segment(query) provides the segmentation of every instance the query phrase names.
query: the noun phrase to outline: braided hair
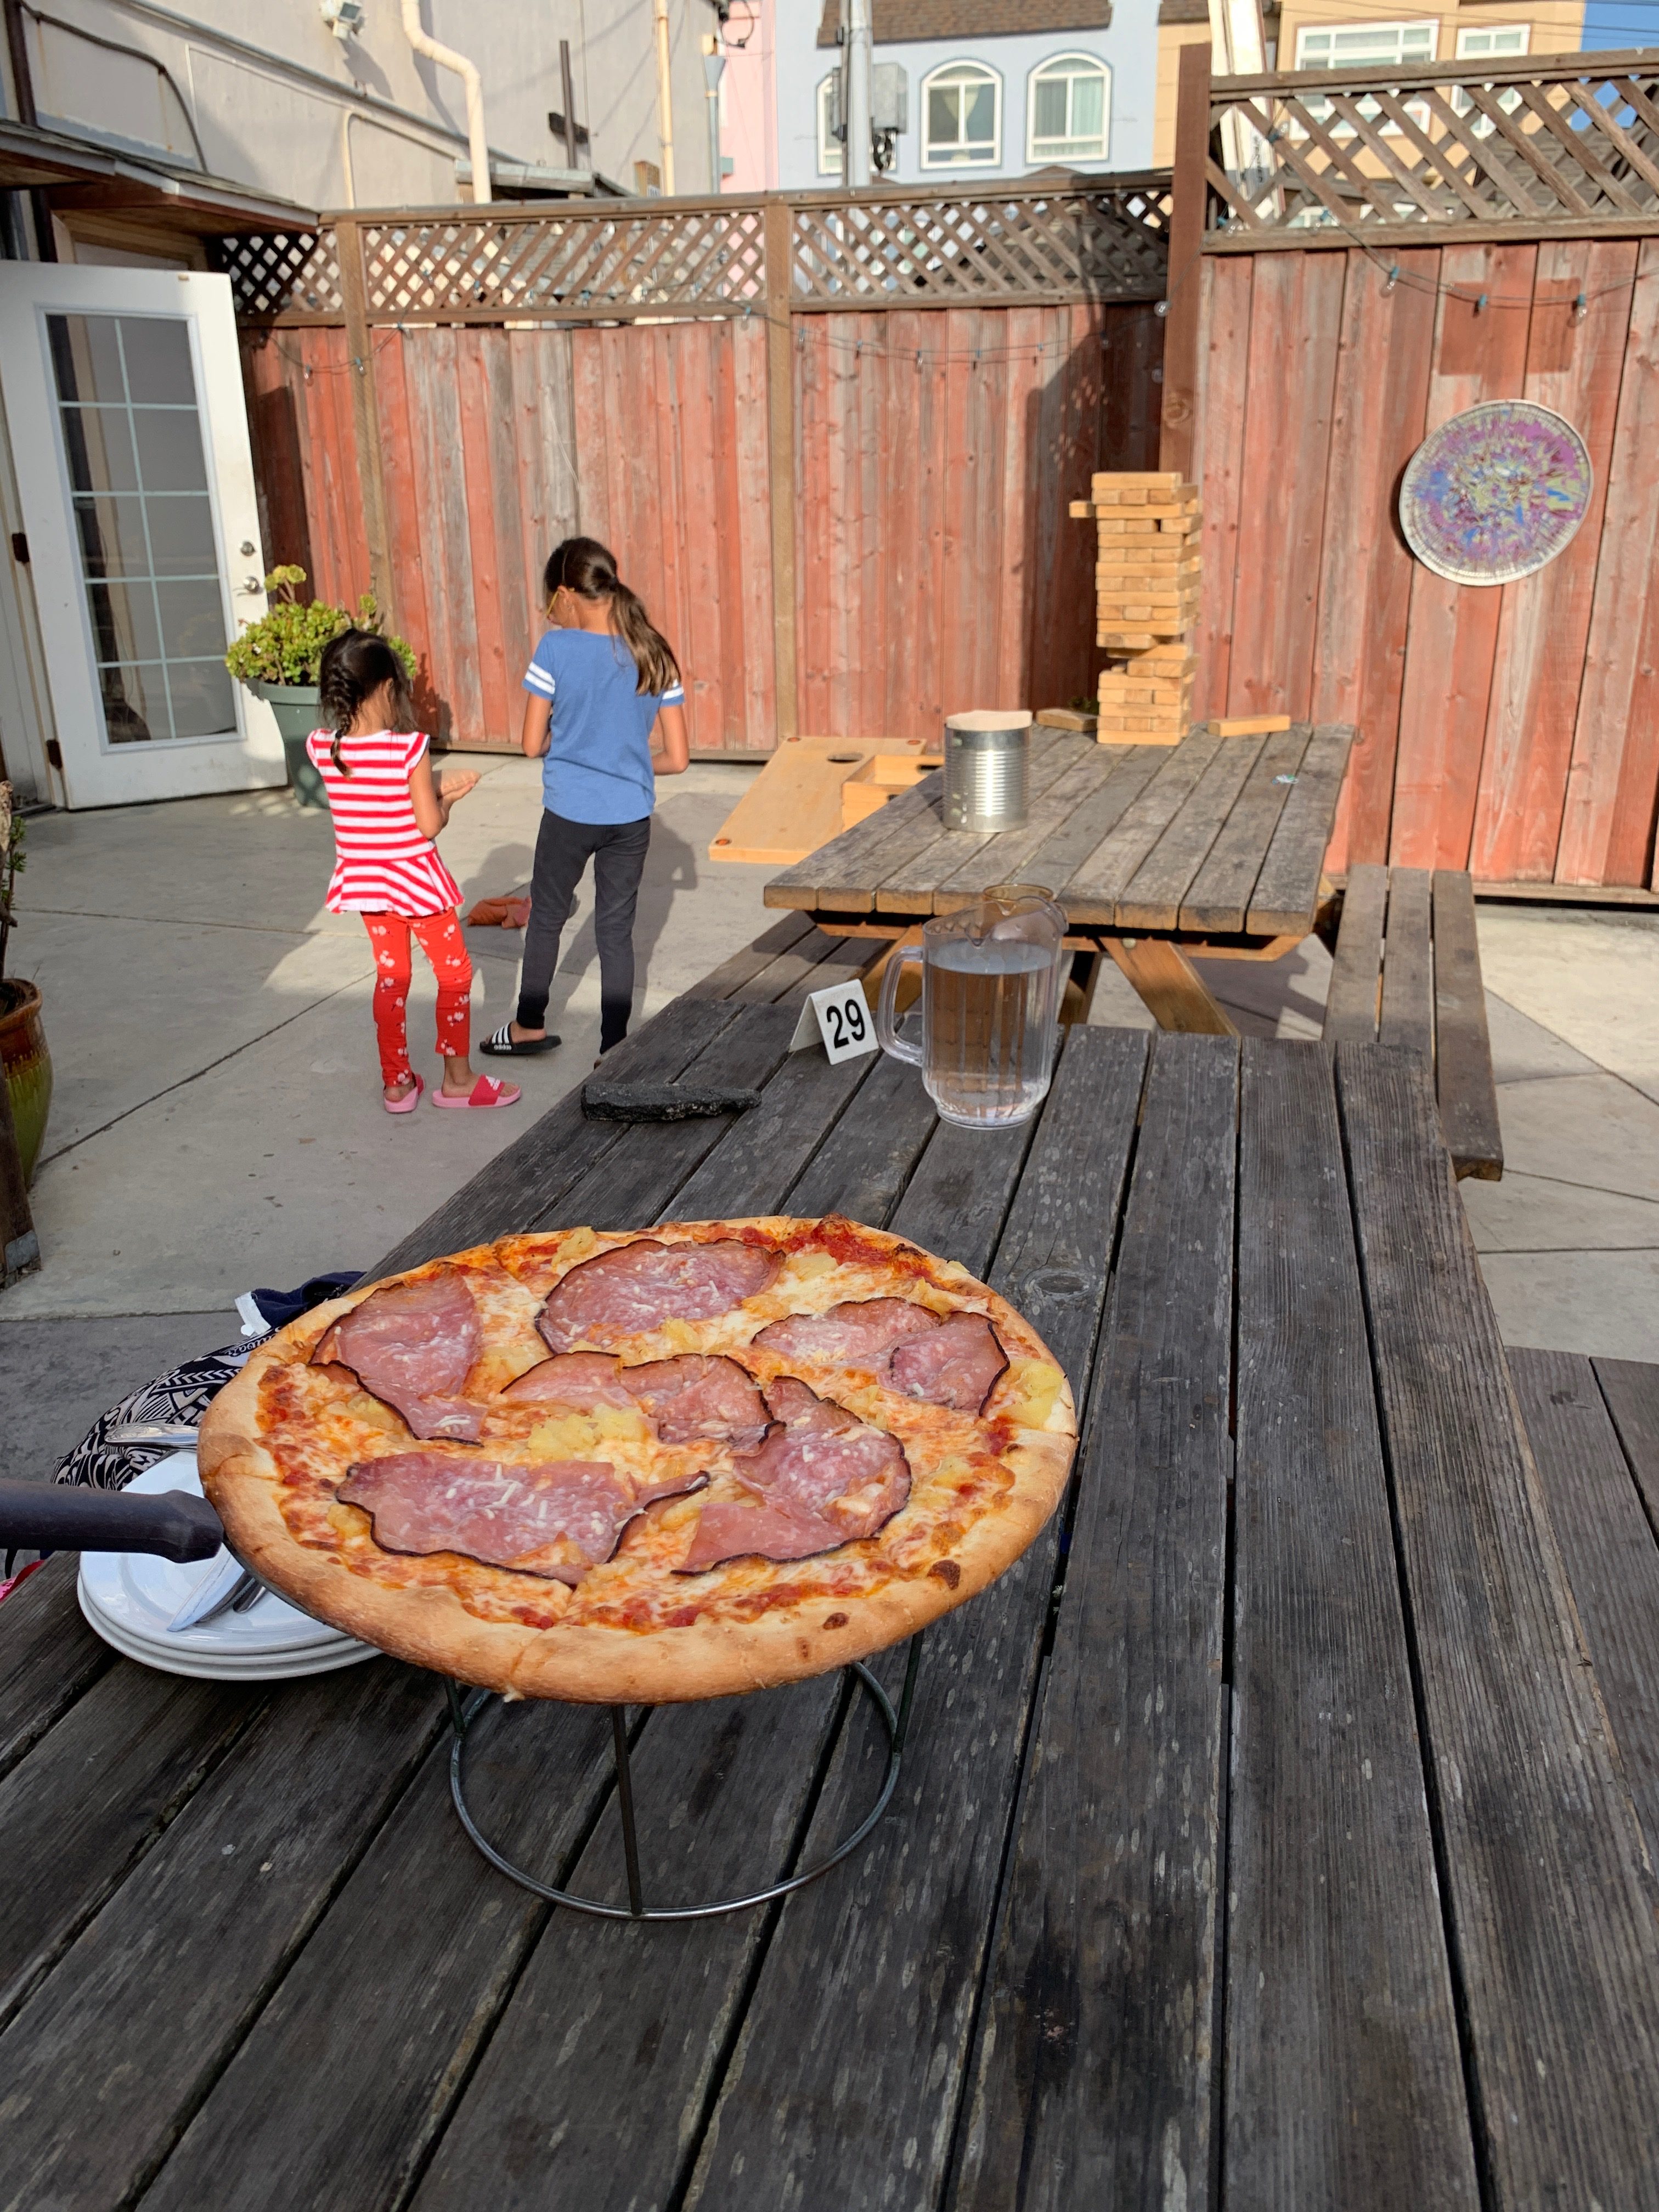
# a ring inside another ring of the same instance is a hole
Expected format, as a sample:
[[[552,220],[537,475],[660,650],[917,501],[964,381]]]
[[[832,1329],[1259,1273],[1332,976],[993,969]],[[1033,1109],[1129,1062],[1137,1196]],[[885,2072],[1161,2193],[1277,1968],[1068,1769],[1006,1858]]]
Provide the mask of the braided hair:
[[[638,672],[637,692],[659,694],[666,691],[681,679],[672,647],[652,623],[641,599],[620,580],[615,556],[599,541],[578,536],[561,542],[554,550],[544,569],[544,586],[549,617],[558,589],[568,588],[589,602],[608,599],[610,627],[629,649]]]
[[[353,626],[340,631],[325,647],[320,659],[319,678],[321,708],[334,732],[329,755],[334,768],[344,777],[351,773],[342,757],[342,741],[367,701],[385,685],[392,685],[392,726],[406,730],[413,724],[413,705],[404,664],[387,641],[377,633]]]

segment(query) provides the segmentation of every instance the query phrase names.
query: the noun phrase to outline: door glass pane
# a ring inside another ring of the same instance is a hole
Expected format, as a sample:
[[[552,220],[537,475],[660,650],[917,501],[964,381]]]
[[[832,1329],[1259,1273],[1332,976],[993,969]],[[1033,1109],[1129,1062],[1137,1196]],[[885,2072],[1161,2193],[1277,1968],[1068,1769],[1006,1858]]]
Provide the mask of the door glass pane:
[[[147,519],[152,570],[157,578],[189,577],[214,580],[216,592],[218,571],[210,506],[206,496],[180,496],[149,502]]]
[[[77,492],[135,491],[139,488],[130,417],[125,411],[105,407],[64,406],[62,410],[68,464],[73,489]]]
[[[183,320],[156,317],[122,319],[121,335],[129,396],[133,404],[182,406],[194,411],[196,398],[187,330]]]
[[[99,672],[108,738],[112,745],[149,739],[155,733],[151,722],[159,715],[162,720],[162,734],[167,734],[167,702],[159,663],[147,667],[112,665],[100,666]]]
[[[99,661],[154,662],[162,659],[154,586],[147,579],[137,582],[91,582],[88,586],[96,653]]]
[[[205,491],[206,477],[199,424],[193,410],[134,408],[131,416],[141,485],[147,495],[178,491]]]
[[[179,738],[210,737],[235,726],[230,678],[220,658],[187,662],[169,662],[167,672],[174,734]]]
[[[46,322],[109,743],[235,734],[231,681],[222,665],[226,628],[222,573],[209,499],[205,454],[185,319],[175,317],[50,315]]]
[[[223,651],[221,601],[216,582],[158,582],[154,588],[160,617],[161,655],[169,660],[201,659]]]

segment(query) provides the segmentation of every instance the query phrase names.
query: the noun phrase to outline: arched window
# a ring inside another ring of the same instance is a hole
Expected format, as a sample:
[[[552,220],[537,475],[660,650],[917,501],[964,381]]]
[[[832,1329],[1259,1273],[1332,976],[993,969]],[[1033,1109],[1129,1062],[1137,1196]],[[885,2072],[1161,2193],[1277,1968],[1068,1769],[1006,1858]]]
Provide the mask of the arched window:
[[[1054,57],[1033,71],[1029,80],[1027,159],[1033,165],[1073,161],[1103,161],[1108,154],[1110,101],[1110,70],[1103,62],[1088,54],[1074,53]]]
[[[978,63],[963,61],[944,65],[926,77],[922,88],[923,125],[922,166],[929,169],[997,166],[1000,160],[1001,113],[1001,81],[994,72]]]
[[[836,70],[820,80],[817,90],[817,173],[840,176],[845,167],[844,148],[838,136],[840,72]]]

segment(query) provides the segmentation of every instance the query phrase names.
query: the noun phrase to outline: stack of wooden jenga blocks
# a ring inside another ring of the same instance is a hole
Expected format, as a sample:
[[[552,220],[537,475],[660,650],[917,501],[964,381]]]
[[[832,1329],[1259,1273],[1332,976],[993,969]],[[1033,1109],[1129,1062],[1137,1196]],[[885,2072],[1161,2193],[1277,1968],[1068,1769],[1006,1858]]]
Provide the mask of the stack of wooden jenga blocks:
[[[1199,616],[1200,514],[1197,488],[1174,473],[1113,472],[1092,476],[1091,499],[1071,503],[1070,514],[1097,524],[1097,641],[1111,657],[1099,680],[1098,738],[1107,743],[1176,744],[1189,726],[1194,659],[1188,637]]]

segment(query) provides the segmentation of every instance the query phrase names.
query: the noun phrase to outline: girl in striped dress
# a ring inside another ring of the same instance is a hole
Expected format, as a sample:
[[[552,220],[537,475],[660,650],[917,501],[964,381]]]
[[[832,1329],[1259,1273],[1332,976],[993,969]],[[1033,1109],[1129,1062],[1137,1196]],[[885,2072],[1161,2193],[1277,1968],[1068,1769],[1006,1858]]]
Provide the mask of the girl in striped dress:
[[[426,735],[411,731],[412,705],[402,663],[384,637],[351,628],[332,639],[320,657],[320,702],[331,725],[311,734],[306,748],[325,787],[335,832],[337,859],[325,900],[329,911],[361,913],[374,951],[377,971],[373,1001],[386,1112],[403,1115],[415,1109],[425,1085],[407,1060],[406,1009],[411,973],[410,936],[418,940],[437,978],[437,1048],[446,1069],[432,1103],[446,1109],[480,1109],[511,1105],[521,1097],[519,1087],[475,1074],[469,1058],[471,966],[455,915],[462,894],[433,844],[455,803],[477,783],[476,773],[434,779]]]

